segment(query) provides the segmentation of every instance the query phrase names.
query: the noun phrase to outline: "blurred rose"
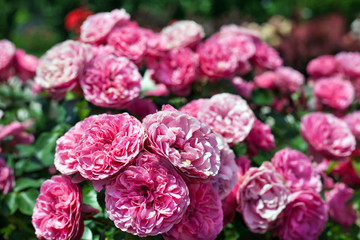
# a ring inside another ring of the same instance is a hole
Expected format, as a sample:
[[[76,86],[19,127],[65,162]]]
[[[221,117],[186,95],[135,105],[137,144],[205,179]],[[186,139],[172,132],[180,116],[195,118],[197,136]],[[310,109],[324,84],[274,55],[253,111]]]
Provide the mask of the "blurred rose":
[[[331,174],[336,177],[340,177],[340,181],[343,182],[349,186],[355,188],[359,188],[360,186],[360,177],[354,167],[352,163],[351,159],[346,160],[348,161],[338,163],[334,168]]]
[[[189,115],[194,117],[197,118],[198,112],[201,107],[204,103],[206,101],[208,101],[208,99],[200,98],[201,99],[193,100],[191,101],[179,109],[179,111],[189,114]]]
[[[234,77],[232,80],[232,82],[236,89],[238,93],[238,94],[246,99],[250,99],[251,97],[252,92],[255,87],[255,86],[254,82],[248,82],[243,79],[240,77]]]
[[[20,78],[24,81],[26,81],[33,78],[35,75],[37,67],[39,64],[39,59],[36,57],[32,55],[28,54],[23,50],[21,49],[17,49],[15,53],[14,64],[16,72],[19,78]]]
[[[359,142],[360,138],[360,111],[357,111],[350,113],[345,116],[342,120],[343,120],[346,122],[352,133]]]
[[[260,41],[257,41],[255,46],[256,48],[255,53],[251,60],[258,67],[264,69],[274,69],[280,67],[283,63],[283,61],[276,50],[271,47],[265,43]]]
[[[316,78],[329,76],[335,73],[336,73],[338,64],[334,56],[330,55],[324,55],[314,59],[309,62],[306,69],[308,74]]]
[[[0,81],[2,80],[6,80],[10,77],[12,73],[10,68],[13,62],[14,57],[16,48],[15,48],[14,44],[6,39],[2,39],[4,40],[0,40]]]
[[[275,140],[273,135],[271,132],[271,127],[267,125],[256,119],[255,119],[253,127],[250,132],[245,141],[246,141],[248,148],[254,148],[254,150],[259,149],[264,151],[268,151],[272,150],[275,146]]]
[[[93,14],[93,12],[86,9],[81,8],[77,8],[72,10],[65,16],[65,29],[68,31],[75,31],[78,35],[80,32],[80,28],[82,24],[86,19],[89,16]]]
[[[360,53],[358,52],[341,52],[337,54],[336,53],[335,58],[338,64],[338,70],[342,73],[351,78],[355,78],[360,77]]]
[[[13,169],[6,165],[6,163],[4,159],[0,158],[0,191],[4,194],[6,194],[12,190],[15,184],[15,175],[14,177]]]
[[[297,91],[304,83],[304,77],[301,73],[294,69],[290,67],[280,67],[275,70],[275,72],[278,76],[276,79],[275,84],[279,90],[285,93],[292,93]]]

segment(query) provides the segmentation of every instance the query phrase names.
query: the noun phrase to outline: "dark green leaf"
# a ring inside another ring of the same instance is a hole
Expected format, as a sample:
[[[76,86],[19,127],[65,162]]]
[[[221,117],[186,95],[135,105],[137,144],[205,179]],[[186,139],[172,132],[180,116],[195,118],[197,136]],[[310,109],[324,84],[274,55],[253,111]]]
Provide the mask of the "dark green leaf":
[[[269,91],[262,89],[258,88],[260,89],[254,89],[256,90],[252,91],[252,98],[251,98],[255,104],[260,105],[271,105],[273,102],[273,94]]]
[[[11,214],[15,213],[18,208],[17,201],[16,203],[17,196],[18,194],[14,192],[12,192],[8,194],[5,197],[5,201],[10,211],[10,215]]]
[[[17,196],[16,201],[20,211],[21,212],[26,215],[32,215],[34,207],[35,207],[36,198],[38,197],[39,193],[39,191],[35,189],[30,189],[25,192],[22,192]]]
[[[14,191],[20,191],[30,187],[35,188],[39,188],[44,180],[37,180],[29,178],[18,178],[20,179],[16,179],[15,188],[14,186]]]

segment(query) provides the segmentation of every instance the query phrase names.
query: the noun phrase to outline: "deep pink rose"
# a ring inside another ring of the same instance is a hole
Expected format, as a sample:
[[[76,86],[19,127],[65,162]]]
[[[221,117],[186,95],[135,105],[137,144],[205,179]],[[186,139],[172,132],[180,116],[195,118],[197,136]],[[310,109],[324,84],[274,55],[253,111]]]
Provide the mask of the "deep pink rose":
[[[193,21],[189,20],[181,20],[174,23],[162,29],[161,34],[162,38],[165,40],[166,48],[168,49],[172,49],[180,47],[189,47],[191,48],[201,41],[205,34],[202,26]]]
[[[324,229],[327,221],[327,217],[326,206],[324,202],[321,198],[319,194],[311,191],[299,191],[291,195],[290,201],[284,211],[282,224],[278,227],[278,234],[282,240],[314,240],[318,238]]]
[[[151,99],[147,98],[136,98],[138,99],[134,99],[127,107],[128,111],[137,116],[141,119],[145,118],[148,115],[157,112],[157,107]]]
[[[355,90],[351,82],[339,76],[339,77],[322,78],[316,81],[314,87],[314,95],[316,100],[318,104],[325,105],[337,110],[344,110],[350,106],[353,101],[355,97]]]
[[[126,23],[130,20],[130,15],[123,9],[115,9],[110,12],[102,12],[89,16],[83,23],[81,27],[80,36],[80,41],[88,43],[97,44],[101,44],[106,42],[106,39],[112,30],[116,25],[121,25]]]
[[[100,55],[96,57],[86,65],[83,75],[80,81],[81,87],[83,90],[85,99],[97,106],[112,108],[124,108],[134,99],[138,97],[140,93],[140,82],[142,78],[135,64],[124,57],[117,57],[113,55]]]
[[[93,57],[93,51],[91,45],[71,40],[67,40],[54,46],[41,57],[36,73],[35,81],[43,88],[51,92],[51,96],[59,100],[65,96],[66,92],[71,90],[78,86],[78,81],[81,73],[82,73],[84,65]]]
[[[304,77],[301,73],[294,69],[290,67],[280,67],[275,70],[275,72],[278,76],[276,79],[275,85],[281,91],[285,93],[292,93],[297,91],[304,83]]]
[[[84,230],[83,220],[81,219],[82,199],[82,193],[80,188],[78,185],[71,182],[71,178],[65,175],[54,176],[49,180],[45,181],[42,185],[40,191],[40,195],[38,196],[32,217],[32,223],[36,231],[36,236],[40,239],[80,240]]]
[[[248,227],[252,232],[263,233],[275,227],[279,222],[279,217],[281,213],[285,208],[289,200],[290,194],[289,190],[286,187],[281,179],[276,175],[274,167],[268,162],[264,162],[260,168],[256,168],[254,167],[249,169],[242,178],[237,196],[237,200],[239,205],[237,209],[242,215],[245,222]]]
[[[357,214],[352,203],[348,205],[348,201],[354,196],[354,189],[346,187],[346,185],[342,183],[336,183],[333,190],[325,192],[326,203],[328,212],[330,217],[333,221],[337,222],[347,229],[356,222],[357,218]]]
[[[1,81],[1,76],[6,76],[8,71],[11,66],[12,65],[16,49],[13,43],[5,39],[1,40],[0,41],[0,79]]]
[[[162,155],[184,174],[188,177],[193,178],[200,178],[205,179],[217,175],[220,167],[220,153],[215,134],[211,132],[210,128],[195,118],[185,113],[175,110],[164,110],[148,116],[143,120],[144,126],[147,134],[146,147],[154,153]]]
[[[259,88],[268,89],[272,89],[276,87],[276,84],[278,76],[275,72],[271,71],[268,71],[263,73],[259,75],[257,75],[254,79],[254,80],[256,84]]]
[[[179,109],[179,111],[186,113],[196,118],[197,118],[198,112],[201,107],[205,101],[208,101],[208,99],[205,99],[201,98],[199,99],[193,100],[188,103]]]
[[[247,136],[252,128],[255,119],[254,115],[252,111],[246,102],[240,96],[227,93],[221,93],[213,96],[207,101],[202,105],[198,113],[198,117],[201,121],[209,126],[214,132],[218,133],[224,137],[226,141],[230,144],[243,141]]]
[[[24,81],[31,79],[35,76],[36,70],[39,63],[39,59],[36,57],[30,54],[26,54],[26,52],[25,51],[21,49],[17,49],[15,53],[14,64],[16,72],[19,78],[20,78]]]
[[[100,180],[105,179],[115,174],[133,162],[138,153],[142,150],[144,138],[144,129],[140,121],[124,112],[123,114],[111,115],[105,114],[93,116],[90,123],[87,125],[84,133],[77,145],[75,151],[75,155],[78,161],[77,169],[84,178],[90,180]]]
[[[355,78],[360,77],[360,53],[358,52],[341,52],[335,55],[338,65],[338,71],[342,73],[351,78]]]
[[[265,43],[260,41],[257,41],[255,45],[256,46],[256,50],[254,55],[252,59],[252,62],[257,66],[264,69],[274,69],[280,67],[283,63],[283,61],[276,50]]]
[[[115,225],[122,230],[142,237],[160,234],[168,231],[177,223],[181,220],[190,202],[188,189],[185,182],[172,166],[159,156],[148,152],[142,152],[137,157],[134,165],[128,167],[121,173],[117,176],[116,180],[108,184],[106,187],[105,199],[107,212],[111,220],[114,221]]]
[[[194,183],[188,185],[190,196],[190,204],[186,211],[186,212],[181,221],[163,235],[165,240],[175,239],[188,240],[198,239],[199,240],[211,240],[215,239],[222,229],[223,225],[223,214],[220,199],[216,191],[210,183]]]
[[[359,142],[360,138],[360,111],[356,111],[346,115],[342,120],[343,120],[346,122],[350,129],[352,133]]]
[[[209,39],[204,42],[197,48],[197,52],[199,56],[199,66],[201,71],[204,75],[214,79],[225,78],[231,77],[236,71],[238,67],[238,62],[239,60],[237,54],[230,48],[222,44],[217,41],[212,39]]]
[[[303,190],[307,190],[311,191],[320,192],[322,187],[320,176],[317,171],[313,168],[312,163],[304,154],[299,151],[288,148],[286,148],[277,152],[272,159],[271,162],[275,168],[275,171],[282,176],[285,180],[285,184],[291,192],[294,192]]]
[[[317,78],[319,77],[323,77],[331,75],[335,73],[336,73],[338,64],[334,56],[330,55],[324,55],[314,59],[309,62],[306,69],[308,74],[312,76]]]
[[[153,77],[157,82],[165,84],[169,89],[172,92],[177,95],[187,95],[191,89],[191,85],[194,81],[196,76],[198,64],[198,55],[188,48],[175,48],[166,53],[166,55],[160,59],[157,67],[154,72]]]
[[[232,80],[232,82],[236,89],[239,95],[245,98],[246,99],[250,99],[251,97],[252,92],[255,88],[255,83],[253,82],[248,82],[243,79],[244,78],[238,77],[234,77]]]
[[[343,121],[330,114],[326,114],[318,112],[306,114],[301,120],[301,127],[300,132],[305,141],[308,143],[309,154],[314,160],[319,162],[325,158],[329,158],[329,160],[343,160],[350,156],[352,152],[355,148],[356,143],[355,139],[346,123]]]
[[[145,60],[145,65],[149,68],[156,68],[157,61],[159,57],[163,56],[167,50],[166,41],[162,36],[161,34],[156,32],[152,32],[151,30],[147,29],[146,33],[147,41],[146,43],[147,45]]]
[[[275,146],[275,140],[273,134],[272,135],[270,126],[256,119],[255,118],[254,124],[249,134],[246,138],[246,140],[248,147],[253,147],[264,151],[268,151],[272,150]]]
[[[6,194],[11,191],[14,186],[15,182],[15,178],[14,176],[13,169],[6,165],[6,163],[4,159],[0,158],[0,191],[4,194]]]
[[[360,177],[356,171],[350,158],[347,161],[338,163],[334,168],[331,174],[336,177],[339,177],[341,182],[343,182],[349,186],[355,188],[359,188],[360,186]]]

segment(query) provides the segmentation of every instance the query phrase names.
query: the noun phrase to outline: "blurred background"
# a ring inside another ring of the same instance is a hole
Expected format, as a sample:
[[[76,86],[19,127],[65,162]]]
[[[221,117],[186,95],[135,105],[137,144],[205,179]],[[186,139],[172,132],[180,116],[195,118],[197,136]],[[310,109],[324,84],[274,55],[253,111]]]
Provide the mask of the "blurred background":
[[[276,48],[284,59],[286,65],[290,65],[301,71],[305,68],[306,63],[313,57],[325,54],[333,54],[341,50],[350,51],[360,51],[360,0],[233,0],[103,0],[99,1],[93,0],[88,1],[80,0],[10,0],[0,0],[0,39],[6,38],[15,43],[18,48],[23,48],[29,53],[40,56],[54,44],[69,38],[77,39],[77,32],[82,21],[90,14],[103,11],[109,11],[115,8],[124,8],[140,26],[160,31],[163,27],[179,19],[189,19],[194,20],[204,26],[207,36],[217,31],[221,25],[234,23],[260,31],[263,39]]]

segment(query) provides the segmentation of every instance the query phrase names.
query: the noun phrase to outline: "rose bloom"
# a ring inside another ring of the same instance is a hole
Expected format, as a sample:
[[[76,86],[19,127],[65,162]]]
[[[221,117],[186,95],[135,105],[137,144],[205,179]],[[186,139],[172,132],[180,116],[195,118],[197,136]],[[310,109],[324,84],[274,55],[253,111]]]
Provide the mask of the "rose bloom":
[[[248,227],[252,232],[263,233],[275,227],[278,223],[280,214],[285,208],[289,200],[290,194],[289,190],[286,187],[283,182],[276,174],[273,166],[268,162],[264,162],[260,168],[250,168],[241,179],[239,191],[238,190],[237,200],[239,205],[237,209],[242,215],[245,222]]]
[[[0,41],[0,73],[1,73],[7,70],[11,65],[12,64],[16,48],[15,47],[13,43],[5,39],[1,40]]]
[[[134,115],[139,117],[141,119],[145,118],[148,115],[157,112],[157,107],[151,99],[147,98],[136,98],[138,99],[134,99],[127,107],[127,110]]]
[[[338,65],[338,71],[342,73],[351,78],[355,78],[360,77],[360,53],[356,52],[341,52],[335,55]]]
[[[201,107],[204,103],[205,102],[209,100],[207,99],[201,98],[199,99],[193,100],[188,103],[179,109],[179,111],[189,114],[189,115],[194,117],[197,118],[198,112]]]
[[[162,29],[161,36],[165,41],[167,49],[172,49],[180,47],[193,47],[200,42],[205,35],[203,27],[195,22],[190,20],[180,20],[182,21],[177,21],[170,25]]]
[[[353,101],[355,97],[355,90],[351,82],[341,77],[331,77],[329,78],[322,78],[316,81],[314,87],[314,92],[315,98],[318,104],[322,104],[330,107],[337,110],[344,110],[350,106]]]
[[[333,189],[330,191],[325,192],[325,195],[327,210],[332,220],[339,223],[346,229],[347,229],[356,222],[357,218],[357,213],[352,203],[348,205],[348,201],[353,198],[354,194],[354,189],[346,187],[346,185],[342,183],[336,183]]]
[[[15,178],[14,176],[13,169],[6,165],[6,163],[4,159],[0,158],[0,191],[4,194],[6,194],[11,191],[14,186],[15,182]]]
[[[278,76],[275,72],[271,71],[268,71],[256,76],[255,76],[254,80],[256,85],[260,88],[267,89],[272,89],[276,87],[276,84]]]
[[[146,147],[153,152],[163,156],[167,159],[186,176],[192,178],[197,178],[208,179],[209,177],[217,175],[220,167],[220,153],[215,134],[211,132],[210,128],[195,118],[185,113],[175,110],[170,110],[160,111],[154,114],[148,116],[142,120],[147,134]]]
[[[308,74],[316,78],[321,77],[329,76],[336,73],[338,64],[334,56],[330,55],[324,55],[311,60],[308,64],[306,70]]]
[[[190,196],[190,204],[180,222],[163,235],[165,240],[175,239],[188,240],[198,239],[199,240],[214,240],[223,228],[223,213],[221,207],[221,201],[216,191],[210,183],[194,183],[188,185]]]
[[[26,130],[34,124],[34,120],[30,119],[23,122],[14,121],[9,124],[5,126],[0,126],[0,141],[6,137],[12,136],[10,141],[7,145],[7,151],[14,147],[15,145],[20,144],[24,144],[28,145],[32,143],[33,143],[34,139],[33,135],[26,132]],[[1,148],[0,151],[1,153]]]
[[[280,67],[275,70],[275,72],[278,77],[277,76],[275,84],[280,91],[287,93],[292,93],[297,91],[304,83],[304,77],[301,73],[294,69],[290,67]]]
[[[275,140],[273,135],[271,132],[271,127],[266,124],[256,119],[255,119],[253,127],[250,132],[248,136],[246,137],[246,141],[248,145],[248,148],[250,144],[250,146],[264,151],[268,151],[272,150],[275,146]]]
[[[43,88],[49,90],[53,96],[59,100],[65,96],[66,92],[71,90],[78,86],[78,81],[84,66],[92,57],[93,53],[91,45],[86,44],[71,40],[67,40],[54,46],[41,57],[36,73],[35,81]]]
[[[123,114],[112,115],[104,114],[94,117],[85,130],[83,135],[77,145],[75,150],[75,154],[78,161],[77,169],[84,178],[90,180],[100,180],[105,179],[115,174],[133,162],[138,153],[142,150],[144,138],[144,129],[140,121],[124,112]]]
[[[83,89],[85,99],[95,105],[110,108],[117,108],[117,109],[126,107],[131,101],[139,96],[140,92],[140,83],[142,78],[135,64],[134,64],[125,57],[117,57],[113,55],[100,55],[96,57],[86,65],[85,69],[80,81],[81,88]]]
[[[212,79],[226,78],[230,77],[235,74],[238,67],[238,60],[239,62],[238,56],[232,49],[212,39],[208,39],[201,44],[197,49],[197,52],[199,56],[199,66],[202,73]]]
[[[311,191],[320,192],[322,187],[320,176],[317,171],[313,167],[311,161],[305,155],[299,151],[288,148],[286,148],[277,152],[272,159],[271,162],[275,168],[275,171],[279,174],[285,179],[286,183],[285,183],[291,192],[294,192],[304,190],[309,190]]]
[[[80,35],[80,41],[93,44],[100,44],[105,43],[108,36],[115,26],[124,24],[128,22],[131,16],[123,9],[115,9],[110,12],[102,12],[89,16],[84,22],[81,26]]]
[[[251,60],[254,64],[260,68],[267,69],[274,69],[280,67],[283,63],[283,61],[276,50],[265,43],[260,41],[257,41],[255,45],[256,47],[255,53]]]
[[[360,111],[356,111],[346,115],[342,120],[343,120],[346,122],[352,133],[358,141],[359,139],[360,141]]]
[[[255,86],[254,82],[248,82],[243,79],[244,78],[238,77],[234,77],[232,80],[232,82],[237,91],[240,96],[245,98],[246,99],[250,99],[251,97],[252,91],[254,90],[256,86]]]
[[[231,193],[232,189],[238,180],[238,167],[235,161],[235,155],[232,149],[228,145],[225,140],[221,135],[218,134],[216,135],[218,143],[218,146],[220,150],[220,157],[221,165],[218,174],[210,180],[213,185],[217,191],[219,195],[220,199],[224,199],[228,195]]]
[[[250,37],[255,41],[259,41],[261,38],[261,36],[259,32],[258,31],[247,28],[233,24],[228,24],[230,25],[223,25],[220,29],[220,33],[223,34],[243,35]]]
[[[50,180],[46,180],[42,185],[40,191],[40,195],[38,196],[32,217],[32,223],[36,231],[35,232],[38,239],[58,239],[65,240],[69,239],[74,240],[81,239],[84,229],[83,219],[81,219],[82,199],[82,194],[81,189],[78,185],[71,182],[71,178],[65,175],[53,176]]]
[[[312,191],[299,191],[291,195],[290,201],[284,211],[282,223],[277,230],[280,239],[287,240],[314,240],[318,238],[324,229],[327,221],[327,217],[326,206],[324,202],[321,198],[319,194]]]
[[[99,55],[105,55],[114,54],[115,50],[116,49],[112,46],[108,45],[92,45],[93,53],[93,58],[97,57]]]
[[[15,53],[14,64],[16,72],[19,78],[20,78],[24,81],[31,79],[35,76],[36,70],[39,63],[39,59],[36,57],[30,54],[26,54],[26,52],[25,51],[21,49],[17,49]]]
[[[116,177],[115,181],[110,182],[106,187],[105,199],[107,212],[111,220],[114,221],[116,227],[122,230],[142,237],[160,234],[168,231],[177,223],[182,219],[190,202],[189,195],[189,191],[182,177],[160,156],[146,152],[141,152],[135,160],[135,164],[128,167]]]
[[[306,114],[301,120],[301,127],[300,132],[305,141],[308,143],[309,151],[309,155],[311,155],[315,161],[319,162],[325,158],[327,158],[330,160],[343,160],[350,156],[355,148],[356,143],[355,139],[346,123],[343,121],[330,114],[326,114],[318,112]]]
[[[351,159],[349,158],[347,161],[338,163],[334,168],[330,175],[341,178],[340,179],[340,181],[351,187],[355,188],[359,188],[360,186],[360,178],[352,163]]]
[[[254,115],[252,111],[246,102],[239,96],[227,93],[221,93],[213,96],[207,101],[202,105],[198,113],[198,117],[201,121],[209,126],[214,132],[218,133],[223,136],[226,141],[230,144],[243,141],[247,136],[250,132],[253,126],[255,119]]]
[[[153,77],[157,82],[165,84],[174,94],[183,96],[189,93],[191,89],[191,85],[194,81],[196,76],[198,64],[198,58],[197,54],[193,52],[188,48],[177,48],[169,51],[165,56],[161,58],[155,71]]]

